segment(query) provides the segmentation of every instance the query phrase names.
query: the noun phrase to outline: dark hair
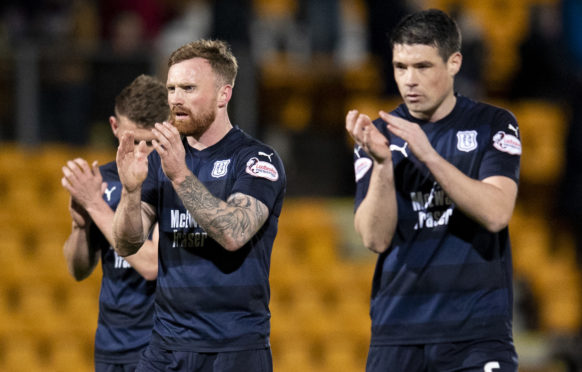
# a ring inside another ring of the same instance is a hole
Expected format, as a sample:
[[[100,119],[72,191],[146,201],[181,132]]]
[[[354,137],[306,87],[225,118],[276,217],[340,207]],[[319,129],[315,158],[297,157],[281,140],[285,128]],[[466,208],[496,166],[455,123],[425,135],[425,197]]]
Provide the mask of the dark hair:
[[[429,45],[437,48],[440,56],[446,61],[454,52],[460,52],[462,39],[460,30],[456,22],[443,11],[435,9],[429,9],[410,14],[402,19],[392,31],[390,39],[390,44],[393,48],[395,44],[405,44],[409,45],[416,44]]]
[[[115,114],[125,116],[139,127],[153,127],[156,122],[161,122],[168,119],[170,112],[167,96],[167,90],[164,84],[159,80],[153,77],[146,75],[140,75],[129,85],[124,88],[117,96],[115,100]]]
[[[236,59],[232,53],[230,47],[226,42],[219,40],[198,40],[184,45],[173,52],[169,58],[168,63],[168,67],[183,61],[195,58],[204,58],[209,62],[212,69],[219,77],[222,83],[234,86],[238,68],[238,64]]]

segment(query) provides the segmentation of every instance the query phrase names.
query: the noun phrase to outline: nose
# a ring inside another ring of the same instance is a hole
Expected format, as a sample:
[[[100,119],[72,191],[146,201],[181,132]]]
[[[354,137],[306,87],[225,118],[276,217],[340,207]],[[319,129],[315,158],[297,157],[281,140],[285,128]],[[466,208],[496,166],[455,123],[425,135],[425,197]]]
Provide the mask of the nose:
[[[168,103],[171,105],[178,105],[183,104],[184,101],[182,92],[180,89],[176,89],[168,93]]]
[[[417,74],[415,69],[413,68],[407,68],[404,77],[404,81],[407,86],[413,86],[417,85]]]

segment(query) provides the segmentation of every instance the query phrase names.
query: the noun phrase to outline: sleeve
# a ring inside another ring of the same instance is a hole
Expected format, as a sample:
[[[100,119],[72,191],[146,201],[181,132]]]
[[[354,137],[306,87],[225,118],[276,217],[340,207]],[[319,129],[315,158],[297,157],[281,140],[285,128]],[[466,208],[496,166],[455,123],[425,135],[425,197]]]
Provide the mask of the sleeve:
[[[355,212],[365,197],[368,189],[373,166],[373,161],[369,155],[358,145],[356,145],[353,151],[354,173],[356,185],[354,212]],[[390,141],[390,135],[386,128],[386,123],[380,119],[376,119],[373,123],[379,131],[385,135]]]
[[[504,110],[495,116],[494,122],[491,127],[490,137],[486,146],[479,172],[479,179],[482,180],[491,176],[505,176],[511,178],[517,183],[519,182],[520,159],[522,151],[521,141],[519,129],[516,118],[509,112]]]
[[[354,148],[354,172],[356,185],[355,198],[354,212],[355,212],[365,197],[368,189],[373,166],[373,161],[365,151],[357,144]]]
[[[241,151],[237,158],[236,178],[231,193],[233,194],[239,192],[253,197],[259,200],[267,206],[271,213],[284,192],[286,185],[286,176],[283,164],[278,154],[272,149],[265,145],[262,146],[252,146]]]

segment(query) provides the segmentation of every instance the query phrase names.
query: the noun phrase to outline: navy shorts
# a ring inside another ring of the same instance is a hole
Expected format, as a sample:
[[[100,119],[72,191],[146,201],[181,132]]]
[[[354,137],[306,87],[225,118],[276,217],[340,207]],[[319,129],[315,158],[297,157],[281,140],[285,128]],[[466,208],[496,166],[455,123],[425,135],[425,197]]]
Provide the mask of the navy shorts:
[[[229,352],[206,353],[164,350],[150,344],[143,352],[137,367],[136,372],[176,371],[185,372],[238,372],[242,371],[273,372],[272,356],[270,348]]]
[[[135,372],[137,365],[137,363],[126,363],[122,364],[118,363],[113,363],[95,362],[95,372]]]
[[[371,346],[369,350],[366,372],[446,372],[453,371],[474,372],[518,372],[518,366],[517,355],[513,343],[509,340],[482,340],[480,341],[473,341],[418,345],[394,346]]]

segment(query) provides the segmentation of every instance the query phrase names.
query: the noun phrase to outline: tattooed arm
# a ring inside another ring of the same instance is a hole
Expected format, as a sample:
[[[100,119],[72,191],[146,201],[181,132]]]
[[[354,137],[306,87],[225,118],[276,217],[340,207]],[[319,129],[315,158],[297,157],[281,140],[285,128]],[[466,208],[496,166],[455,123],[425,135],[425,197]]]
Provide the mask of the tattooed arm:
[[[208,190],[193,174],[187,167],[185,161],[185,151],[180,135],[175,127],[165,122],[161,124],[156,124],[152,132],[156,135],[156,139],[152,142],[160,157],[163,171],[170,180],[176,192],[189,212],[196,221],[207,233],[211,237],[227,250],[236,251],[247,243],[258,231],[266,221],[269,213],[266,205],[257,199],[242,193],[237,193],[230,195],[227,201],[214,197]]]
[[[268,209],[261,201],[242,193],[237,193],[230,195],[226,202],[213,196],[206,188],[191,172],[182,182],[173,184],[176,191],[183,203],[190,213],[209,235],[226,249],[230,251],[235,251],[243,246],[257,233],[268,217]]]

